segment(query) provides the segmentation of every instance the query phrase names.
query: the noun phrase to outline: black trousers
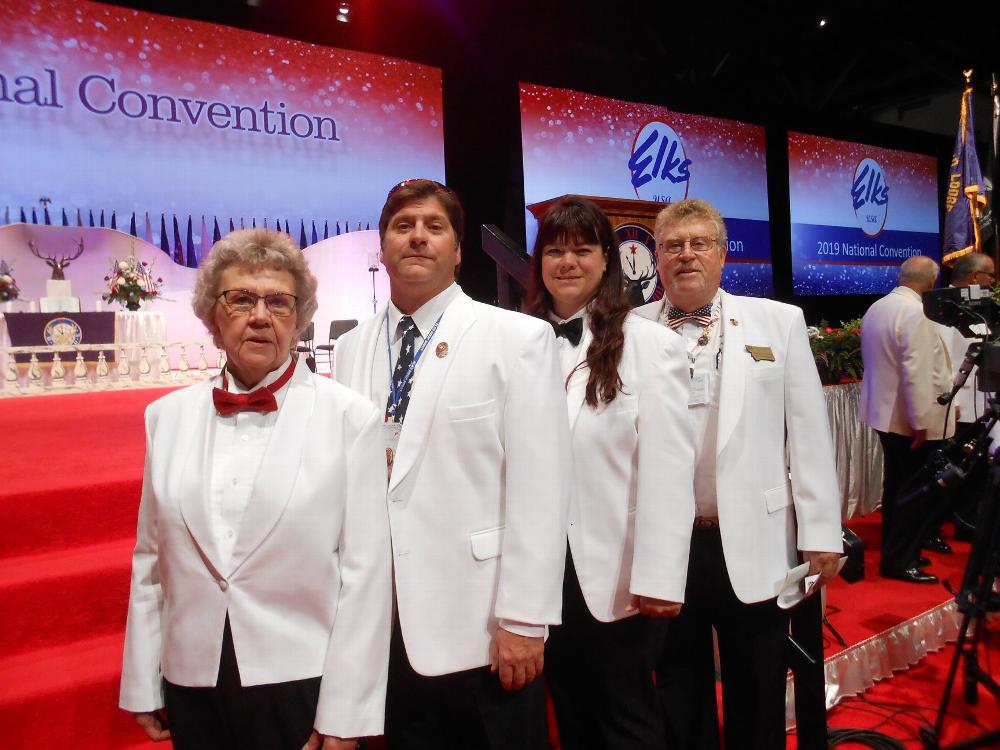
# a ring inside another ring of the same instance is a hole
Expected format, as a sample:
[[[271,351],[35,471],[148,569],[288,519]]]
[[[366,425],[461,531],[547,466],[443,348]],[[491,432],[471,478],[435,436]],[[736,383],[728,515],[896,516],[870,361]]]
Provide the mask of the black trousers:
[[[718,750],[719,739],[712,632],[713,625],[718,635],[723,697],[723,721],[726,747],[742,750],[773,750],[785,747],[785,700],[788,653],[789,617],[772,599],[748,605],[740,601],[733,591],[724,559],[720,534],[717,528],[693,530],[685,603],[680,615],[671,621],[656,669],[656,680],[667,736],[666,748],[681,750]]]
[[[175,750],[300,750],[308,739],[313,728],[320,687],[320,677],[281,683],[242,687],[228,616],[225,625],[219,672],[216,687],[188,687],[176,685],[164,680],[164,693],[168,720]]]
[[[637,615],[613,622],[599,622],[590,613],[581,590],[572,557],[568,551],[563,586],[562,624],[551,628],[545,651],[545,674],[554,705],[562,750],[663,750],[665,740],[659,703],[652,676],[654,664],[662,646],[668,621]]]
[[[934,527],[942,509],[947,502],[941,491],[935,489],[901,503],[899,495],[910,478],[917,474],[933,452],[941,446],[942,441],[927,441],[915,450],[911,449],[913,437],[890,433],[878,432],[884,455],[884,467],[882,505],[881,568],[886,571],[899,572],[916,565],[923,541]]]
[[[397,617],[391,639],[386,715],[386,737],[389,750],[546,750],[549,746],[544,681],[539,677],[519,691],[504,691],[497,675],[485,667],[434,677],[423,676],[414,671],[408,660]]]

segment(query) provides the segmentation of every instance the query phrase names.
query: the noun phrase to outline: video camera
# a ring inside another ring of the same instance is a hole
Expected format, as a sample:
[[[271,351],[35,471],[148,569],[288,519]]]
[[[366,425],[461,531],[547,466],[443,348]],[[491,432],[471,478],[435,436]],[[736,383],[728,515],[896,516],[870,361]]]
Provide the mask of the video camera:
[[[950,397],[939,397],[939,403],[948,403],[964,382],[975,365],[979,367],[978,390],[993,393],[1000,391],[1000,306],[989,295],[989,291],[976,285],[966,287],[949,287],[927,291],[922,296],[924,313],[932,321],[959,329],[966,338],[979,340],[971,343],[964,362],[960,370],[960,377]]]

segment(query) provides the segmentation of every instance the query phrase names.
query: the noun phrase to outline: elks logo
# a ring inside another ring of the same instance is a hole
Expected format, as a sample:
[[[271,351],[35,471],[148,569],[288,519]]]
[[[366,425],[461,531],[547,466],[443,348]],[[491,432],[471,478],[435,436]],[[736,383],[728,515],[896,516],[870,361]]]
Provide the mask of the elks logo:
[[[686,157],[683,141],[669,125],[653,119],[642,126],[635,137],[628,165],[631,175],[631,183],[639,199],[667,203],[687,198],[690,176],[691,159]]]
[[[619,244],[619,253],[622,270],[626,280],[629,298],[636,302],[641,293],[643,304],[662,298],[663,290],[658,278],[655,254],[655,242],[653,234],[644,225],[629,223],[618,226],[614,232]]]
[[[887,214],[889,188],[883,168],[872,158],[864,158],[855,169],[851,191],[852,205],[860,227],[867,236],[875,237],[882,231],[885,225]]]
[[[52,346],[60,346],[75,345],[81,343],[82,339],[82,330],[78,324],[72,319],[64,317],[60,317],[51,320],[47,323],[43,331],[43,337],[47,345]]]

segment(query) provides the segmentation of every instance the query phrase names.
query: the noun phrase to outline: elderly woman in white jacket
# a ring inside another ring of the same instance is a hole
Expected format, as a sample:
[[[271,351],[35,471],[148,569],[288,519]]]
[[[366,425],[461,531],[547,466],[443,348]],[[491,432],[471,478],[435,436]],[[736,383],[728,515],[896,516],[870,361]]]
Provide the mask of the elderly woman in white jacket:
[[[662,748],[665,743],[660,709],[651,674],[665,631],[665,620],[679,611],[683,600],[693,517],[693,444],[687,407],[689,384],[687,361],[681,339],[656,324],[631,315],[624,291],[618,246],[606,215],[589,200],[572,197],[556,202],[541,219],[533,253],[530,285],[524,311],[552,322],[559,340],[572,438],[574,487],[570,508],[562,625],[552,628],[546,648],[545,672],[554,702],[561,746],[566,750],[581,748]]]
[[[214,379],[171,393],[150,405],[146,414],[146,456],[126,634],[120,701],[154,741],[172,737],[175,748],[298,750],[305,746],[338,750],[355,747],[357,737],[382,733],[391,615],[391,563],[385,503],[385,464],[377,410],[367,401],[328,379],[316,376],[290,351],[316,311],[316,280],[289,236],[265,230],[240,230],[220,239],[200,268],[192,306],[228,358],[224,371]]]

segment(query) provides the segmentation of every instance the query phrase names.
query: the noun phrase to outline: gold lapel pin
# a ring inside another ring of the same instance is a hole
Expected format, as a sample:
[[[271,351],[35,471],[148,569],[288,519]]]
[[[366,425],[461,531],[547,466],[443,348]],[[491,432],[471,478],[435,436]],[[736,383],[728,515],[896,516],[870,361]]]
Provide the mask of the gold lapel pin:
[[[734,318],[730,318],[729,321],[732,326],[738,326],[739,324],[738,320]]]
[[[449,345],[445,342],[441,342],[436,346],[435,353],[438,358],[443,358],[447,356],[449,352]]]

